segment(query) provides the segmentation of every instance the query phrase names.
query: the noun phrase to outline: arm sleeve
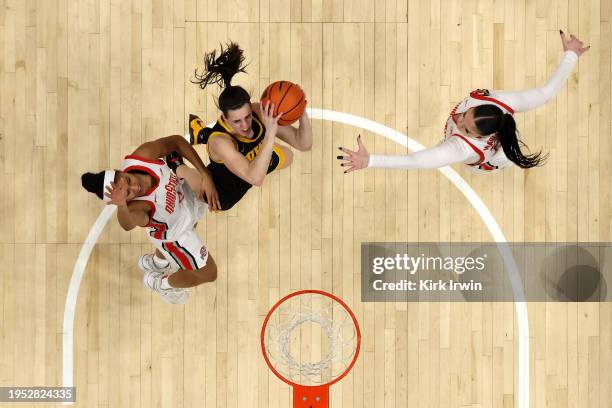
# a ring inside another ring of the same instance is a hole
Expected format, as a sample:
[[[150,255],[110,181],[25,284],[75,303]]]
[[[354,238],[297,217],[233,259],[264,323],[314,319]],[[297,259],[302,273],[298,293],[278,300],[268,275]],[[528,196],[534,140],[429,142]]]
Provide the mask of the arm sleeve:
[[[383,168],[414,169],[430,169],[443,167],[454,163],[463,162],[473,162],[478,160],[478,155],[463,142],[456,137],[452,137],[436,146],[407,155],[370,155],[368,167]]]
[[[543,105],[556,95],[557,93],[564,84],[574,68],[578,59],[577,54],[572,51],[566,51],[562,60],[557,68],[547,83],[543,87],[519,91],[492,91],[490,95],[513,108],[515,112],[522,112],[531,110]]]

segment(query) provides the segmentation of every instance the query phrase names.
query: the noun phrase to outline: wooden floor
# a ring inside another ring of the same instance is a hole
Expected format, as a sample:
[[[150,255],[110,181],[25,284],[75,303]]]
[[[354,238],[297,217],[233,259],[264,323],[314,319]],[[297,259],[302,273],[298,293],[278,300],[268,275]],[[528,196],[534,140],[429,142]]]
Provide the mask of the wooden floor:
[[[205,92],[189,82],[204,53],[231,38],[246,50],[249,74],[235,78],[256,98],[269,82],[280,79],[296,80],[307,93],[309,105],[363,116],[398,130],[429,147],[439,142],[449,109],[473,88],[518,89],[543,84],[562,56],[558,29],[575,34],[592,46],[555,100],[535,112],[516,115],[520,131],[528,145],[551,153],[546,167],[528,171],[513,169],[489,176],[475,176],[456,166],[491,210],[509,241],[612,241],[611,179],[611,0],[504,0],[385,0],[0,0],[0,257],[3,266],[0,281],[0,386],[62,385],[62,324],[68,286],[78,252],[103,205],[80,187],[80,173],[119,166],[122,157],[144,141],[185,131],[189,112],[214,120],[216,88]],[[363,171],[346,176],[336,163],[337,145],[354,146],[358,128],[315,120],[313,152],[296,154],[291,168],[272,175],[228,213],[207,216],[198,227],[219,267],[218,282],[198,287],[184,307],[170,307],[143,286],[136,259],[151,249],[143,231],[124,233],[113,217],[94,249],[79,293],[74,331],[74,372],[78,407],[288,407],[291,389],[270,373],[259,351],[259,331],[266,312],[277,299],[294,290],[312,287],[334,292],[354,308],[363,332],[362,354],[351,374],[332,388],[332,407],[517,407],[518,360],[516,316],[513,303],[432,303],[360,303],[360,243],[368,241],[492,241],[488,229],[461,193],[437,171]],[[612,407],[612,308],[610,304],[530,303],[530,407]],[[365,131],[364,142],[373,152],[403,153],[405,148]]]

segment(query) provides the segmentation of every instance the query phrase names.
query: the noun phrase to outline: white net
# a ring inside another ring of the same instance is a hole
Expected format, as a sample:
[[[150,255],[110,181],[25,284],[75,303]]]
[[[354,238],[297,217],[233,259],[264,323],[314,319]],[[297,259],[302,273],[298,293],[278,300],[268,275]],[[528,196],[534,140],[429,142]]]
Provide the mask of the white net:
[[[309,386],[324,384],[332,381],[346,371],[354,358],[358,342],[357,329],[348,311],[339,303],[327,296],[316,293],[304,293],[286,300],[271,314],[264,333],[264,345],[271,365],[285,378],[297,384]]]

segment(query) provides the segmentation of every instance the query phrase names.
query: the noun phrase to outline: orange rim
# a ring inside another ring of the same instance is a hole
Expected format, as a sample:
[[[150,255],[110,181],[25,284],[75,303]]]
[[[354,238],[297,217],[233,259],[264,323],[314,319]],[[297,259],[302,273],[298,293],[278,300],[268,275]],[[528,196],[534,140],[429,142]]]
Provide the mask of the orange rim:
[[[309,289],[311,290],[301,290],[287,295],[275,303],[266,316],[263,323],[260,336],[260,342],[263,356],[268,366],[277,377],[286,383],[292,386],[301,389],[328,387],[339,381],[347,375],[351,370],[355,364],[360,352],[361,338],[361,334],[358,322],[353,312],[343,300],[332,294],[321,290]],[[342,374],[331,381],[327,383],[314,386],[307,386],[296,383],[287,379],[274,368],[269,359],[266,351],[264,338],[267,325],[271,316],[280,305],[287,300],[293,297],[308,293],[317,294],[328,297],[339,303],[349,314],[356,328],[357,340],[356,349],[352,361]]]

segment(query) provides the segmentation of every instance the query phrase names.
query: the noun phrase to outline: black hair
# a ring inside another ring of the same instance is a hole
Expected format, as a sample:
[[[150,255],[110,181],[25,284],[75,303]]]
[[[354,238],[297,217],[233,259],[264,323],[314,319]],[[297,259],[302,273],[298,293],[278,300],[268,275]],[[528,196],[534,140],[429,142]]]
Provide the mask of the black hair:
[[[191,82],[198,84],[202,90],[212,84],[218,84],[223,90],[219,96],[218,101],[218,107],[226,116],[229,110],[237,109],[250,102],[250,95],[245,89],[239,86],[232,86],[231,82],[234,75],[240,72],[246,73],[245,68],[243,50],[234,42],[227,43],[224,49],[222,44],[218,58],[216,50],[204,55],[204,70],[201,75],[195,69],[195,76],[196,80]]]
[[[103,171],[94,174],[89,172],[82,174],[81,179],[82,187],[89,192],[94,193],[98,198],[103,199],[104,179],[105,175],[105,171]]]
[[[88,172],[81,175],[81,179],[82,187],[89,192],[94,193],[98,198],[103,199],[104,190],[104,186],[105,170],[98,173],[94,173]],[[129,173],[134,173],[148,175],[148,173],[142,170],[135,169],[128,172]],[[119,170],[115,170],[115,176],[113,181],[117,183],[121,172]]]
[[[493,133],[497,133],[499,142],[507,158],[521,168],[526,169],[543,165],[548,155],[543,155],[541,151],[531,154],[527,154],[522,151],[520,147],[528,147],[519,139],[515,121],[512,115],[503,112],[499,107],[491,104],[484,104],[474,108],[474,118],[477,128],[481,135],[488,135]]]

